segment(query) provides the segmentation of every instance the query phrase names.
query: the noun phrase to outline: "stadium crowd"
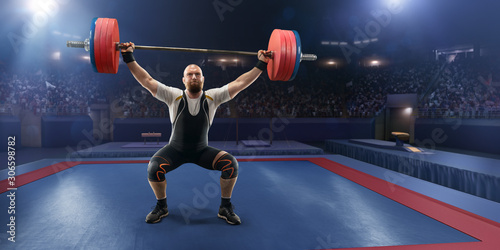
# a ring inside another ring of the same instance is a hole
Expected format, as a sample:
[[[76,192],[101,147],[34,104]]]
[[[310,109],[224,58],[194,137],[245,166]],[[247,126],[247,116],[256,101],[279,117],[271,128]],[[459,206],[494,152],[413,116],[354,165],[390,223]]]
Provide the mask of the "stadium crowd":
[[[486,59],[477,60],[456,58],[453,62],[447,63],[437,61],[414,64],[402,64],[380,67],[359,67],[353,73],[340,69],[306,69],[292,82],[272,82],[264,75],[246,90],[238,95],[234,101],[221,105],[215,117],[372,117],[382,110],[389,94],[417,93],[419,98],[419,115],[426,117],[483,117],[500,116],[500,91],[499,86],[500,76],[494,74],[500,71],[500,64],[498,60]],[[40,70],[34,72],[27,69],[21,69],[12,74],[2,67],[0,71],[0,113],[8,113],[13,104],[37,114],[54,114],[59,115],[86,114],[90,112],[90,105],[98,103],[122,108],[124,117],[168,117],[168,108],[154,98],[135,81],[128,71],[123,70],[116,75],[104,77],[100,74],[76,73],[63,71],[55,72]],[[218,65],[207,64],[202,66],[206,78],[205,89],[222,86],[234,79],[249,68],[240,66],[222,67]],[[149,68],[152,72],[153,77],[170,86],[184,88],[181,81],[181,68],[169,68],[170,72],[159,72]]]
[[[420,110],[424,116],[435,117],[445,117],[482,118],[480,117],[500,116],[500,84],[493,80],[499,80],[498,76],[493,77],[494,72],[499,72],[500,66],[497,61],[484,60],[484,61],[460,59],[453,62],[447,65],[439,76],[436,86],[421,105]]]
[[[4,70],[1,71],[0,91],[0,101],[1,113],[8,113],[12,106],[16,105],[25,110],[29,110],[36,114],[54,114],[58,115],[87,114],[91,103],[106,103],[106,97],[98,85],[94,84],[96,80],[91,76],[83,74],[66,73],[52,74],[39,70],[35,72],[31,72],[26,69],[21,69],[13,74],[9,74]]]

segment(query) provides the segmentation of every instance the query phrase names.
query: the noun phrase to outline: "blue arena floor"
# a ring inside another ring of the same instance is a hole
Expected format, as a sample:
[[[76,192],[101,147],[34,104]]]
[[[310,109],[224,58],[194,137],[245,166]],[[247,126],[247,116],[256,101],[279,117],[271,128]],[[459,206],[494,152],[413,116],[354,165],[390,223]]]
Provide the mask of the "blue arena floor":
[[[2,249],[259,249],[315,249],[418,245],[423,246],[467,242],[476,243],[480,240],[440,222],[383,195],[373,191],[307,160],[282,161],[271,157],[258,161],[240,161],[240,174],[232,199],[243,225],[230,226],[216,216],[220,201],[219,172],[209,171],[192,164],[186,164],[167,175],[168,187],[167,192],[170,215],[157,224],[152,225],[144,222],[145,217],[155,203],[155,198],[146,180],[146,163],[102,163],[82,164],[19,187],[16,193],[16,243],[9,242],[7,233],[0,234],[0,245]],[[341,161],[345,165],[354,165],[364,167],[368,165],[348,158],[334,156],[335,161]],[[9,207],[7,193],[0,195],[0,207]],[[8,215],[3,213],[0,223],[4,225],[9,223]]]

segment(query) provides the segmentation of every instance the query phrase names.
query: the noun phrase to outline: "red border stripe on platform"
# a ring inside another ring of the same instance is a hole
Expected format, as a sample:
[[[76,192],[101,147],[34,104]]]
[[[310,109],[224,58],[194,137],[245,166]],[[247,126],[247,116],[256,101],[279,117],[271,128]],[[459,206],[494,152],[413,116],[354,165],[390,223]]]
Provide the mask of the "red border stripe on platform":
[[[309,161],[329,170],[354,182],[415,210],[473,237],[482,242],[453,243],[407,246],[398,246],[387,248],[358,248],[363,250],[370,249],[396,249],[400,250],[419,249],[431,250],[436,249],[451,249],[455,250],[460,249],[478,249],[491,250],[500,248],[500,223],[488,219],[432,198],[386,181],[327,159],[323,158],[314,158]],[[351,250],[356,248],[350,248]]]
[[[264,161],[308,161],[326,169],[397,202],[404,205],[473,237],[481,241],[479,242],[451,243],[436,244],[389,246],[377,247],[347,248],[351,250],[450,250],[468,250],[472,249],[477,250],[495,250],[499,249],[500,243],[500,223],[488,219],[440,201],[378,178],[322,157],[315,158],[273,158],[237,159],[241,162]],[[15,177],[15,185],[10,187],[8,178],[0,181],[0,193],[4,193],[11,188],[16,188],[70,168],[82,164],[116,164],[147,163],[150,161],[144,160],[132,160],[127,161],[96,161],[74,162],[62,162],[32,171]]]
[[[496,250],[500,249],[500,223],[488,219],[424,195],[354,169],[325,158],[280,158],[262,159],[238,159],[238,161],[308,161],[335,173],[360,185],[419,212],[427,216],[437,220],[466,234],[481,241],[479,242],[451,243],[440,244],[410,245],[376,247],[348,248],[350,250],[366,250],[370,249],[383,250],[469,250]]]
[[[9,185],[11,181],[7,179],[0,181],[0,193],[3,193],[7,191],[12,188],[17,188],[27,184],[46,177],[52,175],[70,168],[82,164],[117,164],[124,163],[122,164],[135,163],[147,163],[150,161],[144,160],[136,160],[134,161],[93,161],[77,162],[67,161],[61,162],[45,167],[23,174],[14,177],[13,181],[14,185]]]

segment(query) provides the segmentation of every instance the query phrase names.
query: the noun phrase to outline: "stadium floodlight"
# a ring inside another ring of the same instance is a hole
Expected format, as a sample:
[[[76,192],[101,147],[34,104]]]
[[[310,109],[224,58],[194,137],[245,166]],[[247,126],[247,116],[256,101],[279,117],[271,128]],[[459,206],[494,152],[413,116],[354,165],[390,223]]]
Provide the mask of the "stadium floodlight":
[[[403,4],[403,0],[386,0],[386,4],[390,7],[399,6],[402,4]]]
[[[61,52],[59,51],[55,51],[57,52],[53,52],[52,55],[52,59],[55,60],[60,60],[61,56]]]

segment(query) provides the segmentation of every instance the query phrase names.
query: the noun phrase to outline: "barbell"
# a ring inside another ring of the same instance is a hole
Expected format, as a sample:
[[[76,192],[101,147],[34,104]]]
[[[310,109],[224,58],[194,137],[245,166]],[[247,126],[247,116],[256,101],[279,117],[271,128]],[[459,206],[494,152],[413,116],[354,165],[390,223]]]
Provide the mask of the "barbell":
[[[120,43],[118,23],[116,19],[110,18],[94,18],[91,24],[90,31],[90,37],[82,41],[67,41],[67,47],[76,48],[83,48],[90,53],[90,59],[94,71],[101,73],[109,73],[116,74],[118,70],[120,50],[123,46]],[[298,71],[299,65],[301,61],[315,61],[318,57],[313,54],[303,54],[302,50],[300,37],[297,31],[293,30],[287,30],[275,29],[271,34],[268,45],[268,51],[272,52],[267,68],[269,78],[274,81],[290,81],[294,79]],[[224,50],[189,48],[149,46],[136,45],[134,49],[176,51],[189,52],[212,53],[240,55],[257,55],[257,52],[252,52]]]

